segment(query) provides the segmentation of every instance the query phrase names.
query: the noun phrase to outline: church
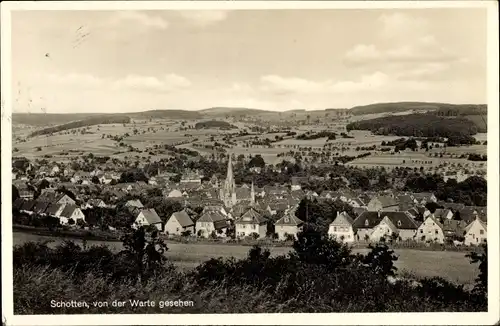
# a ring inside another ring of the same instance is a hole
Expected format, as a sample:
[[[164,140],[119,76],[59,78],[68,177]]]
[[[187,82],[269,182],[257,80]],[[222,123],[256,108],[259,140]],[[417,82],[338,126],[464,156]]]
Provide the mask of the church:
[[[227,171],[227,175],[223,185],[220,189],[220,193],[219,198],[223,202],[226,207],[230,208],[234,206],[238,203],[248,201],[249,204],[255,204],[255,193],[253,181],[250,190],[246,184],[237,188],[235,182],[233,173],[232,160],[231,156],[229,156]]]

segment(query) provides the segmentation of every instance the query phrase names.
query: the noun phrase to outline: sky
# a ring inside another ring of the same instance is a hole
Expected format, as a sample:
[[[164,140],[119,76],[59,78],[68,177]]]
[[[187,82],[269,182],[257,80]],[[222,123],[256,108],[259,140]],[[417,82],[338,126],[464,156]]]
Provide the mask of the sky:
[[[295,109],[315,110],[329,108],[346,108],[380,102],[415,101],[482,104],[487,102],[486,49],[486,10],[478,8],[445,9],[369,10],[363,9],[289,10],[175,11],[20,11],[12,13],[12,67],[14,112],[68,113],[73,112],[131,112],[158,109],[176,109],[195,110],[217,106],[242,107],[281,111]]]

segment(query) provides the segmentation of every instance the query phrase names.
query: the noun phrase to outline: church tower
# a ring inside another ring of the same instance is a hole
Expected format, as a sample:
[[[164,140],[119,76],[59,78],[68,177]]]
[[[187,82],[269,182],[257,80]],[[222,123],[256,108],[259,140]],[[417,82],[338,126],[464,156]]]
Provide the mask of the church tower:
[[[237,201],[236,196],[236,187],[233,173],[232,164],[232,159],[230,155],[229,157],[226,180],[225,181],[222,189],[221,190],[221,199],[224,203],[225,206],[229,208],[235,205]]]

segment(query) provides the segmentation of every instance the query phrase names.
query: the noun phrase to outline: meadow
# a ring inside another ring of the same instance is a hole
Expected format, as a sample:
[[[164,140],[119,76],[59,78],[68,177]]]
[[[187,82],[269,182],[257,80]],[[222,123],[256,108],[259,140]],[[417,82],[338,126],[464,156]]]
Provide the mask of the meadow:
[[[473,283],[478,274],[477,267],[470,264],[466,257],[464,252],[436,251],[428,251],[409,249],[394,249],[398,259],[395,264],[400,273],[409,273],[421,277],[432,277],[439,276],[451,281],[469,285]],[[196,267],[201,263],[210,259],[220,257],[242,259],[247,257],[250,247],[241,245],[194,243],[189,244],[168,242],[167,243],[169,249],[166,254],[167,258],[177,266],[183,270],[188,270]],[[63,242],[63,239],[18,232],[13,232],[13,245],[20,245],[27,242],[34,241],[52,241],[48,246],[55,246]],[[121,242],[86,241],[88,246],[105,244],[113,251],[118,251],[123,248]],[[272,256],[278,256],[290,252],[291,248],[287,247],[269,247]],[[366,254],[369,249],[359,248],[355,248],[352,252]],[[71,240],[77,243],[82,244],[82,240]]]
[[[15,141],[16,137],[23,138],[34,130],[31,128],[17,128],[21,125],[15,125],[13,146],[16,150],[14,156],[23,156],[29,159],[45,156],[50,156],[57,161],[64,162],[83,154],[92,153],[99,156],[108,156],[121,159],[132,156],[137,156],[137,153],[130,153],[126,147],[120,147],[114,140],[106,138],[107,135],[115,136],[130,135],[122,140],[125,146],[130,145],[141,151],[146,151],[156,145],[175,144],[186,141],[188,142],[177,147],[198,151],[201,155],[209,155],[215,152],[210,149],[192,146],[192,141],[201,144],[211,144],[215,141],[222,142],[221,138],[227,133],[235,132],[212,129],[197,129],[180,130],[182,123],[177,120],[169,120],[149,119],[147,120],[136,120],[128,124],[111,124],[95,126],[91,126],[86,134],[55,134],[51,136],[41,136],[29,138],[25,142]],[[290,138],[274,143],[270,149],[259,146],[251,147],[243,147],[243,142],[256,136],[246,136],[232,138],[238,144],[227,150],[231,154],[255,155],[260,154],[268,164],[276,164],[284,159],[276,156],[280,153],[310,147],[321,152],[326,144],[338,147],[342,146],[349,147],[347,151],[339,152],[339,155],[356,156],[366,151],[355,151],[356,147],[380,146],[383,141],[392,141],[402,137],[392,136],[372,135],[369,131],[353,130],[349,134],[355,138],[346,139],[339,137],[329,141],[325,138],[306,140],[301,140]],[[374,152],[371,156],[355,160],[349,164],[362,167],[385,166],[389,168],[402,165],[419,168],[422,164],[412,161],[432,161],[424,167],[429,168],[444,162],[450,163],[470,163],[466,159],[450,158],[430,158],[424,152],[410,153],[406,152],[395,155],[387,153]],[[312,119],[310,125],[302,125],[292,128],[298,135],[308,131],[317,132],[324,130],[335,130],[338,134],[346,122],[328,123],[324,124],[314,123]],[[487,145],[474,145],[472,146],[450,147],[446,149],[446,153],[459,155],[472,153],[481,154],[487,154]],[[139,158],[159,159],[170,155],[158,153],[153,155],[143,153]],[[260,139],[272,139],[276,136],[284,136],[284,133],[266,134],[256,135]],[[483,133],[475,136],[479,141],[485,141],[488,135]],[[427,154],[441,153],[445,150],[436,148],[430,150]],[[243,123],[235,123],[242,129],[251,125]],[[196,120],[186,122],[185,126],[192,125]],[[68,152],[78,147],[79,152]],[[134,134],[134,128],[139,132]],[[208,141],[213,137],[213,141]]]

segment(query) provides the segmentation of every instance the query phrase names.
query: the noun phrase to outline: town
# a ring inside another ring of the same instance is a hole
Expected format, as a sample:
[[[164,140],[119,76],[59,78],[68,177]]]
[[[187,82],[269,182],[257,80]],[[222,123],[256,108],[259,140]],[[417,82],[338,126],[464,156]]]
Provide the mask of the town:
[[[309,218],[297,209],[302,201],[338,203],[334,216],[323,216],[328,223],[328,235],[346,243],[377,242],[382,241],[432,243],[460,245],[479,245],[487,241],[485,161],[472,159],[475,154],[459,155],[446,148],[446,139],[438,141],[423,138],[382,136],[368,142],[353,131],[345,130],[353,116],[346,110],[333,111],[324,111],[325,117],[332,116],[340,133],[321,131],[300,134],[289,130],[300,125],[306,130],[314,127],[306,124],[310,117],[284,127],[274,125],[256,130],[255,116],[250,127],[236,133],[226,130],[217,136],[211,131],[224,128],[231,123],[248,123],[248,118],[232,118],[227,121],[186,122],[139,121],[124,125],[147,138],[147,132],[165,129],[180,136],[183,126],[199,136],[165,147],[170,157],[157,160],[136,161],[127,165],[125,159],[81,153],[67,160],[71,152],[59,152],[60,162],[48,160],[59,155],[47,155],[30,160],[24,157],[15,157],[13,161],[13,185],[16,189],[13,204],[13,224],[42,226],[59,225],[66,228],[101,229],[117,232],[142,226],[153,226],[167,238],[209,238],[223,241],[243,239],[267,239],[277,242],[291,242]],[[276,154],[275,164],[268,163],[258,151],[290,147],[292,154]],[[196,150],[208,141],[212,144],[222,143],[210,154]],[[148,153],[161,147],[161,138],[142,151]],[[252,147],[253,154],[235,154],[234,149]],[[386,165],[378,164],[375,158],[393,161]],[[345,154],[353,151],[362,153],[359,158]],[[366,156],[375,159],[369,166],[364,164]],[[255,145],[255,138],[264,140],[265,145]],[[471,147],[485,147],[486,143],[479,142]],[[459,195],[444,191],[446,185]],[[464,191],[460,191],[453,185],[463,185]],[[57,138],[57,133],[51,134],[46,139]],[[313,143],[308,139],[319,140],[323,143]],[[451,158],[449,164],[442,154]],[[95,136],[88,128],[84,132]],[[270,132],[276,138],[269,141]],[[317,127],[318,121],[309,123]],[[207,125],[200,129],[200,122]]]
[[[170,324],[196,324],[195,315],[206,323],[313,324],[327,313],[351,313],[346,320],[327,317],[330,323],[356,323],[363,313],[474,312],[448,321],[487,323],[498,320],[492,305],[497,299],[487,280],[496,269],[488,264],[488,246],[495,255],[496,235],[487,229],[496,227],[495,177],[496,144],[489,138],[495,130],[491,71],[487,28],[497,8],[489,2],[431,10],[428,4],[412,3],[410,11],[398,6],[351,6],[347,2],[335,10],[333,2],[320,11],[318,2],[306,10],[305,4],[237,7],[231,2],[197,5],[193,2],[163,10],[160,4],[143,4],[143,9],[104,3],[101,10],[62,10],[40,10],[11,10],[2,21],[11,66],[1,71],[12,86],[2,108],[2,127],[11,132],[3,171],[13,176],[2,200],[7,226],[12,232],[4,243],[10,251],[4,265],[12,265],[12,287],[11,313],[17,315],[51,315],[51,320],[73,314],[124,315],[127,323],[147,321],[146,314],[159,314]],[[428,322],[412,314],[377,314],[391,323]]]

